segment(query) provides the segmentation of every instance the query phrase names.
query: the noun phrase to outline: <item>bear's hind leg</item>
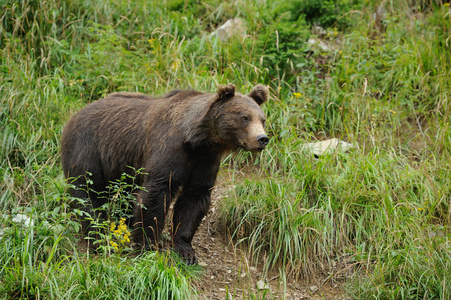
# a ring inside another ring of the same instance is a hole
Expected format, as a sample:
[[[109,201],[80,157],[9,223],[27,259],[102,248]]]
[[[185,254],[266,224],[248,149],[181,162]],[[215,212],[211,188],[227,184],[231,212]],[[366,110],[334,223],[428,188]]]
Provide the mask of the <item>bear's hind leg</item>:
[[[106,219],[106,212],[101,210],[96,210],[105,203],[106,199],[102,194],[104,189],[103,184],[103,179],[98,176],[91,176],[88,180],[93,182],[93,185],[87,184],[87,178],[84,176],[80,176],[70,183],[74,186],[69,190],[72,198],[72,207],[81,211],[78,217],[82,226],[81,228],[84,235],[89,236],[88,243],[90,248],[95,248],[93,245],[93,241],[99,238],[97,233],[99,229],[92,224],[92,219],[95,222]]]
[[[133,213],[133,225],[132,238],[134,242],[140,244],[143,250],[149,250],[153,247],[158,248],[158,243],[165,224],[165,218],[169,209],[171,198],[173,195],[170,194],[167,188],[162,192],[157,189],[153,190],[147,187],[148,192],[142,190],[137,193],[137,198]]]

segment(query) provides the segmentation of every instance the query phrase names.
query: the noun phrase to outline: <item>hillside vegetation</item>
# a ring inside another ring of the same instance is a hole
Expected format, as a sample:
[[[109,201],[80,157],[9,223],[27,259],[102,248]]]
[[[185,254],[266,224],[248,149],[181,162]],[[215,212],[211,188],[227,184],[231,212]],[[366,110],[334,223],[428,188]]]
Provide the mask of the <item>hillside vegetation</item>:
[[[288,278],[312,279],[351,273],[343,292],[352,299],[449,299],[451,295],[451,245],[450,241],[451,201],[451,133],[450,129],[451,67],[451,14],[449,2],[440,0],[410,0],[388,1],[366,0],[287,0],[213,1],[29,0],[1,1],[0,29],[0,297],[10,299],[188,299],[197,293],[192,284],[200,272],[198,267],[187,267],[173,254],[155,252],[136,257],[128,254],[127,233],[118,216],[98,225],[107,229],[99,243],[103,251],[95,256],[80,246],[79,225],[69,207],[70,199],[61,170],[59,152],[62,129],[70,116],[84,106],[112,92],[131,91],[160,95],[177,88],[214,92],[219,84],[234,83],[240,93],[248,93],[258,82],[270,86],[271,100],[264,106],[270,140],[267,150],[258,155],[243,152],[225,157],[222,167],[234,177],[235,172],[245,172],[246,176],[237,175],[228,197],[220,205],[220,219],[240,247],[246,249],[254,263],[263,262],[265,271],[279,273],[282,282]],[[303,144],[337,137],[356,146],[348,153],[335,152],[315,158]],[[246,33],[222,41],[211,33],[231,17],[245,20]],[[118,183],[115,187],[120,195],[124,188]]]

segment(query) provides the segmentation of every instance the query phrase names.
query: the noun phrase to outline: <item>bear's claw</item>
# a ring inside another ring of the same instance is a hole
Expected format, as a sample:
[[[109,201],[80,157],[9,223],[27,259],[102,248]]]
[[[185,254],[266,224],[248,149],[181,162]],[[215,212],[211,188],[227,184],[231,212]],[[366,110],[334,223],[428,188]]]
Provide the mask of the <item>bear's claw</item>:
[[[198,263],[198,261],[194,250],[190,244],[183,241],[178,241],[174,243],[173,247],[174,251],[178,253],[182,259],[186,262],[187,265],[194,265]]]

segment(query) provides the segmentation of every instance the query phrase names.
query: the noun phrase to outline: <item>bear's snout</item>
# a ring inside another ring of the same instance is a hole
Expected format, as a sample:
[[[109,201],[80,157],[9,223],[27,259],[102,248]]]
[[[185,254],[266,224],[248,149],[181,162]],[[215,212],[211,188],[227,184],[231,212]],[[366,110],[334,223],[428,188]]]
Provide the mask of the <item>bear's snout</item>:
[[[265,148],[268,143],[269,143],[269,139],[267,135],[263,134],[257,136],[257,140],[262,148]]]

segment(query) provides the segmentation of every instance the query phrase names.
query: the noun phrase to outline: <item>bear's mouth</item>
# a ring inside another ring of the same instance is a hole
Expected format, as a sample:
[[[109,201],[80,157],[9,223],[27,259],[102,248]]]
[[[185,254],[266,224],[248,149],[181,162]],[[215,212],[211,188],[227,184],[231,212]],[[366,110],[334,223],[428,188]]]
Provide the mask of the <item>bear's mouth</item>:
[[[256,147],[249,147],[245,142],[241,142],[240,147],[245,150],[248,151],[256,153],[262,152],[267,147],[260,147],[262,146]]]
[[[264,147],[257,147],[259,148],[254,148],[249,150],[249,151],[256,152],[261,152],[266,148]]]

